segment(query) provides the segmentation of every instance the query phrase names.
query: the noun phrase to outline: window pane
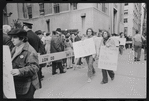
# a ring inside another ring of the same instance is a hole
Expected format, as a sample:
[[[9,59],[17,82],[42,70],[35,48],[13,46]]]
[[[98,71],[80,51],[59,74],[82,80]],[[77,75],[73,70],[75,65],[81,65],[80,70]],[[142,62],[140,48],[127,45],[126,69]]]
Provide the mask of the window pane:
[[[69,4],[67,3],[60,3],[60,12],[64,11],[68,11],[69,9]]]

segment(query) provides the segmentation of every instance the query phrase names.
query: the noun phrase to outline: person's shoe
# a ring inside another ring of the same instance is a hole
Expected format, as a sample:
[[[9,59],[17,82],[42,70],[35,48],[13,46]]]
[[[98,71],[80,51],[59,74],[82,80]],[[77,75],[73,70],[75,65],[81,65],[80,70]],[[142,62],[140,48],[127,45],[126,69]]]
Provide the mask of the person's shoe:
[[[65,71],[61,72],[60,73],[60,74],[65,73],[67,72]]]
[[[87,82],[90,83],[91,82],[91,78],[89,78]]]
[[[54,73],[51,74],[54,75],[58,73],[56,72]]]
[[[101,84],[105,84],[109,82],[103,82],[102,80]]]
[[[137,58],[135,56],[134,61],[137,61]]]
[[[69,69],[71,68],[66,68]]]
[[[72,67],[71,65],[70,69],[74,68]]]
[[[44,78],[43,74],[41,77],[42,78]]]
[[[139,59],[136,61],[141,61]]]

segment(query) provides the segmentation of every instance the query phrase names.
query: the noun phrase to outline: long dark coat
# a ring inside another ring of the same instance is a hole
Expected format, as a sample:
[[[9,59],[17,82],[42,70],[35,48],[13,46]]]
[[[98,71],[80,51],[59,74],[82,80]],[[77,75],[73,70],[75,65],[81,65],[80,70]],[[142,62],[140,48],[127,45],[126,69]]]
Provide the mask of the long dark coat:
[[[63,46],[62,41],[59,35],[53,35],[51,41],[51,53],[54,53],[63,51],[62,46]],[[62,62],[62,60],[56,60],[58,61],[54,61],[57,62]]]
[[[32,47],[37,51],[35,52],[39,52],[40,46],[40,38],[31,30],[27,31],[27,33],[28,41]]]
[[[31,84],[36,88],[34,89],[39,89],[39,79],[37,73],[39,69],[38,61],[38,57],[37,53],[33,47],[27,42],[20,52],[18,52],[14,57],[15,50],[15,46],[13,49],[11,53],[12,53],[12,65],[13,69],[19,69],[20,73],[20,75],[16,76],[14,76],[14,80],[15,88],[17,94],[21,94],[22,95],[27,93],[28,92],[31,85]]]

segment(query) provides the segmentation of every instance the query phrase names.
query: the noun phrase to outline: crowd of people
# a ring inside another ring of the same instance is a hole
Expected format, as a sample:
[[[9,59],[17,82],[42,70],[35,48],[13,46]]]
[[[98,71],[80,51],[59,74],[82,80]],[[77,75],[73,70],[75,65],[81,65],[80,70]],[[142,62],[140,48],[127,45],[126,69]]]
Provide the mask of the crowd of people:
[[[116,45],[109,32],[105,30],[99,33],[95,33],[91,27],[86,30],[86,34],[82,34],[78,31],[74,33],[69,33],[67,29],[66,28],[65,33],[62,33],[61,28],[57,28],[56,30],[51,33],[45,32],[38,30],[34,32],[32,30],[32,26],[33,24],[25,22],[23,22],[23,28],[15,29],[10,29],[12,28],[8,25],[3,25],[3,45],[8,45],[10,48],[12,60],[12,65],[13,69],[12,69],[11,73],[14,77],[15,89],[17,98],[33,98],[34,92],[38,89],[42,88],[41,81],[44,77],[42,74],[42,68],[46,66],[48,66],[46,67],[52,66],[52,75],[53,75],[57,74],[56,70],[59,69],[60,73],[60,74],[65,73],[66,73],[68,68],[69,69],[74,68],[74,71],[75,70],[77,66],[83,64],[82,59],[83,58],[85,59],[87,64],[88,70],[87,74],[88,76],[88,81],[86,82],[91,82],[92,78],[96,72],[94,68],[93,63],[100,58],[99,54],[101,45],[102,46],[111,47],[116,47]],[[65,59],[58,60],[51,62],[42,64],[38,64],[38,55],[46,54],[50,54],[64,51],[73,50],[73,46],[72,43],[75,42],[91,38],[95,39],[97,37],[102,37],[101,44],[100,42],[99,46],[95,45],[96,50],[96,54],[83,57],[76,59],[72,56]],[[133,39],[133,46],[135,53],[134,61],[139,61],[140,59],[140,51],[143,42],[146,42],[146,38],[144,38],[140,33],[139,35],[137,30],[136,34]],[[115,75],[114,71],[102,69],[102,74],[103,78],[100,84],[104,84],[108,83],[108,73],[112,81],[113,80],[114,80]],[[119,49],[120,54],[123,54],[123,51],[125,46],[120,44]],[[123,32],[119,34],[121,39],[125,37]],[[146,43],[145,45],[145,61],[146,59]],[[115,35],[113,34],[112,34],[113,37]]]

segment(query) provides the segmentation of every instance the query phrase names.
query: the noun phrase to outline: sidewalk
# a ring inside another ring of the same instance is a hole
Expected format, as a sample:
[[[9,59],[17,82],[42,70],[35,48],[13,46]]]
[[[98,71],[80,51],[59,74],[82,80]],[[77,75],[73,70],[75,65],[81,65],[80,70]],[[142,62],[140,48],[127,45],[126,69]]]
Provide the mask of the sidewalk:
[[[37,98],[145,98],[146,96],[146,63],[147,62],[143,61],[143,57],[141,55],[141,60],[142,61],[133,63],[133,56],[130,50],[125,50],[124,54],[121,56],[119,56],[119,60],[118,69],[115,73],[115,78],[113,82],[109,77],[109,81],[108,83],[103,85],[99,83],[102,81],[102,77],[101,70],[99,69],[95,66],[96,73],[91,83],[87,83],[87,70],[88,70],[86,66],[85,67],[80,69],[78,67],[76,70],[70,69],[66,73],[62,74],[59,74],[52,76],[51,71],[51,67],[46,68],[48,67],[43,68],[43,73],[45,77],[42,82],[42,89],[36,91],[34,97]]]

